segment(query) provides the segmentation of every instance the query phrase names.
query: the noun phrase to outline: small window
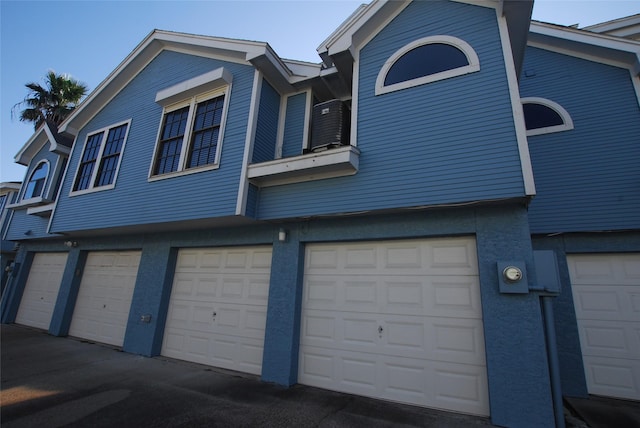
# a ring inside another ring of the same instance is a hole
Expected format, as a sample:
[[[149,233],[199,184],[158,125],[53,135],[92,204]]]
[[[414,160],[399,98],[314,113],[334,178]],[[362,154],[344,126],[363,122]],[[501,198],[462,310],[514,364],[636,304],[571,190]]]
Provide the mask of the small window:
[[[571,118],[567,111],[560,105],[550,100],[542,98],[533,97],[522,99],[524,118],[528,136],[532,136],[569,130],[573,129],[573,123]]]
[[[46,179],[49,171],[49,166],[47,162],[43,161],[34,169],[28,182],[23,199],[29,199],[39,197],[43,195],[44,188],[46,183]]]
[[[155,159],[153,163],[152,176],[167,174],[210,167],[215,168],[219,162],[219,148],[224,120],[224,115],[226,92],[222,91],[215,92],[194,97],[187,101],[165,108],[163,119],[159,134]]]
[[[471,46],[463,40],[450,36],[430,36],[413,42],[396,51],[384,64],[377,77],[375,91],[376,95],[382,94],[474,72],[479,70],[479,58]]]
[[[114,186],[121,159],[121,154],[124,148],[129,128],[129,122],[100,130],[88,136],[87,138],[74,183],[73,192],[80,192],[94,190],[101,190],[111,188]]]

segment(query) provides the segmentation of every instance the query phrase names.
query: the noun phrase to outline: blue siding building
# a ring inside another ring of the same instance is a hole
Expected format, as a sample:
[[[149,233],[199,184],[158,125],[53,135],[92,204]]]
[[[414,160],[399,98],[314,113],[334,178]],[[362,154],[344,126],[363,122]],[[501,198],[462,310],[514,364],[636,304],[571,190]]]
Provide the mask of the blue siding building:
[[[59,127],[40,127],[15,159],[28,167],[23,186],[10,207],[6,238],[20,245],[1,305],[1,321],[101,342],[144,356],[160,355],[257,375],[263,380],[287,386],[298,383],[381,399],[489,418],[494,425],[516,427],[554,426],[563,417],[562,396],[604,395],[640,400],[640,365],[633,340],[623,334],[636,326],[633,307],[604,307],[612,302],[634,301],[640,272],[638,140],[640,134],[638,41],[530,21],[531,1],[375,1],[361,7],[319,46],[319,64],[282,59],[265,43],[154,30]],[[602,346],[604,324],[623,332],[608,350]],[[622,316],[594,325],[585,321],[595,309]],[[558,343],[548,343],[544,320],[555,314]]]
[[[556,301],[554,309],[558,335],[558,350],[563,394],[570,396],[584,396],[588,393],[637,400],[639,396],[638,376],[640,372],[636,339],[628,333],[638,326],[637,310],[628,305],[638,294],[640,259],[640,174],[637,167],[640,161],[640,108],[638,68],[639,52],[638,43],[633,40],[540,23],[532,23],[519,89],[524,102],[549,107],[562,118],[562,123],[528,130],[529,146],[538,193],[529,206],[529,219],[534,249],[555,251],[562,290]],[[638,34],[638,16],[602,25],[614,32],[627,27],[632,38],[634,24]]]

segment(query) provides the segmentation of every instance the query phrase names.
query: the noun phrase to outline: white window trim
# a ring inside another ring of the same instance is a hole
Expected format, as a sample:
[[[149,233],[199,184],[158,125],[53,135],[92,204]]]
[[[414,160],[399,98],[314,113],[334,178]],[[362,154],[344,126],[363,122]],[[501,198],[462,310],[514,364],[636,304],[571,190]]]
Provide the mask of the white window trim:
[[[27,204],[34,202],[40,203],[41,201],[46,200],[47,190],[47,186],[49,185],[52,171],[50,162],[46,158],[37,163],[35,167],[31,170],[27,180],[26,180],[22,194],[22,196],[18,202],[18,205],[22,205]],[[45,163],[47,166],[47,173],[45,177],[41,195],[28,198],[25,198],[27,189],[35,172],[42,163]]]
[[[151,182],[179,176],[217,169],[219,169],[222,150],[223,139],[228,113],[230,100],[231,84],[229,83],[224,86],[196,95],[190,97],[181,101],[164,107],[159,125],[154,148],[154,153],[148,174],[148,181]],[[195,111],[197,104],[220,96],[224,96],[223,109],[216,148],[216,157],[214,163],[191,168],[186,168],[186,162],[191,141]],[[189,105],[188,119],[184,134],[179,163],[178,170],[172,172],[153,175],[154,169],[158,155],[161,134],[166,114]],[[201,84],[200,88],[204,88]]]
[[[404,46],[398,50],[385,62],[377,76],[375,87],[375,95],[379,95],[433,82],[475,72],[480,70],[480,65],[478,56],[474,49],[466,42],[456,37],[445,35],[437,35],[422,38],[414,41]],[[411,50],[420,46],[439,43],[440,44],[448,44],[458,49],[464,53],[469,63],[468,65],[405,81],[386,86],[384,85],[384,81],[390,69],[398,59]]]
[[[131,118],[88,133],[86,134],[85,139],[76,168],[71,185],[71,190],[68,196],[76,196],[115,188],[116,182],[118,177],[121,164],[131,125]],[[113,183],[102,186],[94,187],[95,179],[96,179],[106,144],[109,130],[127,124],[124,140],[121,148],[117,166],[114,175]],[[80,168],[88,139],[90,136],[102,133],[104,134],[96,159],[96,163],[93,170],[89,188],[75,191],[73,189],[75,186],[77,178]]]
[[[278,132],[277,141],[274,159],[278,159],[282,158],[282,153],[284,141],[284,137],[286,122],[286,114],[288,103],[290,98],[301,94],[306,94],[304,120],[303,136],[302,137],[300,155],[309,147],[309,137],[311,120],[311,116],[313,100],[313,94],[311,89],[306,90],[286,95],[282,99],[280,109],[280,116],[278,127]]]
[[[570,115],[560,104],[545,98],[537,97],[526,97],[521,99],[522,104],[540,104],[550,108],[560,115],[563,121],[563,125],[557,125],[533,129],[525,131],[527,136],[534,136],[570,130],[574,129],[574,125]]]

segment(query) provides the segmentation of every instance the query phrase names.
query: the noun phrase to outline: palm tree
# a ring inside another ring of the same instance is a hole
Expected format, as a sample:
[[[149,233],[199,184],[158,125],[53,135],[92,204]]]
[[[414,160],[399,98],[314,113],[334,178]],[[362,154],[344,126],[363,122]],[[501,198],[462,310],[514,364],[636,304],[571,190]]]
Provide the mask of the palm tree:
[[[58,75],[54,71],[50,70],[45,77],[46,84],[47,88],[42,87],[39,83],[31,82],[25,85],[30,91],[23,101],[13,106],[12,113],[17,108],[25,106],[26,108],[20,112],[19,119],[21,121],[33,122],[35,130],[46,121],[57,126],[75,109],[81,99],[87,93],[87,87],[83,84],[65,74]]]

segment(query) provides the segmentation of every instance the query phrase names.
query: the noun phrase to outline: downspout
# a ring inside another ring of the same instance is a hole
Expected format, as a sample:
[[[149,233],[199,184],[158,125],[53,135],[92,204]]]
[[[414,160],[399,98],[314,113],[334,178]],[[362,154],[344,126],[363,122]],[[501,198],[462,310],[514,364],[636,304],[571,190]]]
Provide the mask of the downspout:
[[[549,295],[541,295],[544,328],[546,340],[547,355],[549,366],[551,388],[556,428],[565,428],[564,410],[561,385],[560,370],[556,337],[555,324],[553,312],[553,296]]]
[[[553,300],[560,292],[560,279],[555,252],[551,250],[539,250],[533,252],[537,281],[539,286],[531,290],[541,292],[540,296],[546,344],[547,357],[549,366],[550,383],[556,428],[565,428],[564,409],[563,403],[561,381],[557,342],[553,309]]]

